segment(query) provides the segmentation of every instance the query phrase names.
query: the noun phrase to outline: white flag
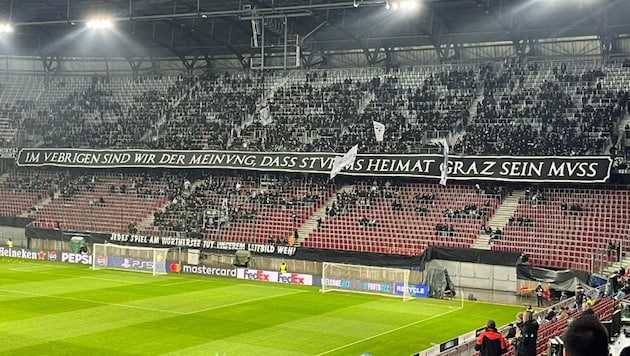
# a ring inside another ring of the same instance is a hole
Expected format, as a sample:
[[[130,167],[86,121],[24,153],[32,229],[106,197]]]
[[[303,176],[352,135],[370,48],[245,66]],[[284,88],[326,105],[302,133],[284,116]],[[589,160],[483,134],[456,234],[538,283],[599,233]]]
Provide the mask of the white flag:
[[[265,107],[260,110],[259,114],[259,118],[260,122],[263,126],[267,126],[271,124],[273,120],[272,116],[268,107]]]
[[[449,147],[448,143],[446,139],[444,139],[443,146],[443,166],[442,164],[440,183],[441,185],[446,186],[448,175],[448,163]]]
[[[221,207],[223,214],[223,218],[227,220],[229,213],[229,203],[228,198],[224,198],[222,202],[222,206]]]
[[[379,122],[375,121],[373,121],[373,126],[376,139],[377,142],[382,142],[384,138],[385,130],[385,125]]]
[[[358,145],[355,145],[345,154],[341,157],[335,157],[332,169],[330,173],[330,179],[332,179],[345,168],[353,165],[356,159],[358,151]]]

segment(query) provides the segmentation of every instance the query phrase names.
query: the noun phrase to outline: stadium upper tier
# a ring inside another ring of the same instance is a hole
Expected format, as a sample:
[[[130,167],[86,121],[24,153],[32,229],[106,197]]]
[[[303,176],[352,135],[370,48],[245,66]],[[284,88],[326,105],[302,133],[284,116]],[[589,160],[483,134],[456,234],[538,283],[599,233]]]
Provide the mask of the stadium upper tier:
[[[618,65],[602,66],[593,62],[506,62],[487,65],[441,65],[389,70],[373,68],[253,73],[168,77],[152,76],[139,79],[56,77],[47,81],[33,77],[10,76],[2,83],[0,97],[0,142],[5,146],[37,146],[58,147],[198,149],[277,151],[345,151],[357,143],[361,152],[438,152],[433,140],[444,136],[451,142],[454,154],[583,155],[608,154],[610,148],[617,146],[621,121],[629,109],[627,84],[630,80],[630,69]],[[383,123],[386,128],[384,142],[376,142],[372,126],[373,120]]]

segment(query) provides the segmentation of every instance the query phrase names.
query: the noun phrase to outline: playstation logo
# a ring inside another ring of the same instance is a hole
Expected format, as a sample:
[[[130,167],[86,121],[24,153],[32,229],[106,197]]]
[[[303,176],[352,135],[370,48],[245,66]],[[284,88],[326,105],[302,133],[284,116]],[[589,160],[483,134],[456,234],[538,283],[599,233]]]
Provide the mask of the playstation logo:
[[[128,268],[132,267],[131,266],[130,261],[129,263],[129,259],[125,258],[122,264],[121,263],[121,267]]]

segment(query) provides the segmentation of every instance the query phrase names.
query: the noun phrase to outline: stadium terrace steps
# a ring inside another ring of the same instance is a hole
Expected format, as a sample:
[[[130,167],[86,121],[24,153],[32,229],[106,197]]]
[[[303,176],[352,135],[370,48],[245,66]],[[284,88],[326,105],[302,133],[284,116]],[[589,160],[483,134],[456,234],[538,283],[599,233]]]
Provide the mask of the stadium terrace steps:
[[[603,270],[601,273],[605,279],[606,278],[607,278],[618,271],[623,266],[629,266],[630,264],[630,257],[626,256],[622,258],[621,262],[614,262],[610,264],[605,268]]]
[[[34,210],[36,212],[40,210],[50,203],[53,200],[49,197],[46,197],[39,201],[32,207]],[[28,210],[19,215],[19,217],[27,217],[31,216],[31,209]]]
[[[337,202],[336,194],[332,194],[329,200],[323,204],[302,224],[298,230],[298,234],[299,238],[296,242],[296,245],[300,245],[302,241],[306,240],[306,236],[308,236],[312,233],[318,228],[317,224],[317,220],[321,218],[322,222],[326,220],[326,208],[331,206]],[[352,193],[354,188],[352,185],[345,185],[338,190],[338,193]]]
[[[471,103],[468,111],[469,113],[469,119],[471,123],[474,121],[477,116],[478,105],[484,98],[483,90],[479,90],[475,98]]]
[[[513,216],[518,207],[519,201],[525,195],[524,191],[512,191],[512,195],[506,197],[500,206],[496,209],[495,213],[489,221],[486,225],[494,229],[499,228],[501,229],[508,224],[509,218]],[[488,234],[480,232],[472,247],[475,248],[489,250],[491,249],[490,238]]]

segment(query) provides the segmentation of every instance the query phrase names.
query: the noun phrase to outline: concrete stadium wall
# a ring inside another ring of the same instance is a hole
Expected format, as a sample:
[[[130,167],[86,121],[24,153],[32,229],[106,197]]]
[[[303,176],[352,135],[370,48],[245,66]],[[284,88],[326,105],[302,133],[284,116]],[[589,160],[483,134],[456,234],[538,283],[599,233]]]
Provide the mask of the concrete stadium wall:
[[[0,226],[0,245],[6,245],[8,240],[11,238],[14,244],[14,247],[20,247],[27,248],[27,240],[25,236],[25,228],[12,227]]]
[[[288,272],[316,275],[320,276],[322,273],[322,263],[320,262],[302,260],[286,259],[269,257],[253,256],[253,263],[249,268],[261,269],[271,271],[278,271],[282,262],[286,263]],[[199,264],[211,267],[218,267],[227,268],[232,266],[233,260],[233,254],[205,254],[205,259],[201,259]],[[423,273],[418,271],[410,271],[410,283],[420,284],[423,279]]]

